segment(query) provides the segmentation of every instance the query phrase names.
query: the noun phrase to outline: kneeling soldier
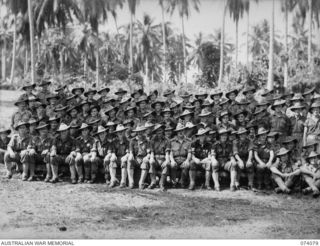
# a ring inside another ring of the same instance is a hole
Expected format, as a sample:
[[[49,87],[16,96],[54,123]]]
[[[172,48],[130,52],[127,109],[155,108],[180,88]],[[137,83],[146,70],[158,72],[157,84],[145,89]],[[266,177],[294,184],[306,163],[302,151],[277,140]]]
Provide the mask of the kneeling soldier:
[[[121,177],[120,188],[122,188],[126,187],[127,173],[128,160],[129,152],[129,141],[126,137],[125,135],[125,131],[128,130],[122,124],[118,124],[114,132],[112,133],[117,134],[117,138],[113,141],[112,147],[112,155],[110,159],[110,163],[109,170],[110,170],[111,182],[109,187],[111,188],[115,186],[119,183],[118,179],[116,177],[116,170],[119,165],[121,168]]]
[[[48,183],[52,176],[52,174],[50,164],[50,150],[53,144],[53,139],[49,134],[49,125],[43,122],[42,121],[36,129],[39,133],[39,136],[37,136],[33,138],[33,145],[35,146],[36,154],[35,160],[36,160],[37,165],[42,164],[44,163],[46,167],[46,177],[44,181]]]
[[[190,169],[189,173],[190,175],[190,185],[189,189],[193,190],[195,186],[196,168],[197,166],[202,168],[205,169],[205,184],[204,188],[207,189],[211,190],[210,183],[211,176],[212,158],[212,146],[210,142],[206,141],[206,135],[210,131],[206,130],[208,129],[200,128],[197,133],[198,139],[194,141],[191,145],[192,151],[192,156],[191,167],[195,167],[195,169]]]
[[[76,172],[78,176],[78,183],[82,183],[85,175],[85,182],[94,183],[96,179],[98,168],[99,158],[98,160],[95,142],[94,138],[90,136],[90,131],[91,127],[83,122],[80,128],[81,136],[77,140],[76,150],[77,154],[75,160],[75,165],[70,165],[71,180],[72,184],[77,183],[76,178]],[[83,173],[83,168],[84,170],[84,176]]]
[[[5,153],[7,150],[7,146],[10,141],[10,137],[9,136],[11,132],[11,130],[10,129],[1,127],[0,130],[0,163],[4,163],[4,157]]]
[[[184,134],[184,130],[187,128],[180,123],[178,123],[176,127],[175,131],[177,135],[171,140],[170,147],[170,161],[171,177],[174,188],[176,185],[176,178],[177,170],[180,166],[181,170],[181,176],[180,183],[183,189],[184,188],[186,187],[186,178],[187,180],[189,169],[190,171],[190,164],[192,155],[191,150],[191,143],[190,139],[186,138]],[[188,175],[193,175],[192,171]],[[194,170],[193,166],[191,170],[193,170]]]
[[[52,178],[49,182],[54,183],[58,182],[58,173],[59,167],[63,167],[64,165],[68,165],[68,167],[73,166],[75,165],[76,151],[75,153],[76,147],[76,140],[69,135],[69,128],[66,124],[62,123],[61,123],[57,131],[59,134],[54,140],[50,155],[50,163],[52,174]]]
[[[237,173],[237,163],[234,157],[233,150],[233,143],[228,140],[228,138],[229,130],[223,128],[218,131],[219,137],[219,141],[214,145],[213,149],[213,153],[214,159],[212,164],[213,174],[212,174],[215,185],[215,190],[220,191],[219,179],[218,172],[219,168],[221,168],[226,171],[230,172],[230,188],[231,192],[236,190]]]
[[[10,141],[7,147],[7,150],[4,156],[4,160],[7,171],[6,178],[12,178],[12,162],[15,162],[18,166],[19,170],[22,162],[23,170],[22,179],[23,181],[27,180],[28,174],[30,167],[30,152],[34,152],[34,149],[32,149],[32,142],[31,138],[28,134],[28,123],[20,121],[15,125],[15,130],[19,133],[12,136]],[[31,168],[29,177],[33,179],[34,173],[34,169]]]
[[[300,170],[299,169],[296,165],[290,158],[288,154],[290,151],[284,148],[281,148],[276,155],[278,160],[270,167],[271,173],[272,171],[272,176],[273,180],[277,183],[278,187],[275,190],[276,194],[277,193],[283,192],[288,194],[292,192],[291,191],[290,189],[294,184],[300,174]]]
[[[145,188],[145,183],[144,183],[148,173],[150,167],[149,165],[150,153],[150,149],[149,142],[148,142],[143,134],[145,132],[146,128],[143,126],[137,126],[133,131],[137,133],[137,136],[131,140],[130,144],[128,162],[128,169],[129,187],[132,188],[134,187],[134,167],[139,166],[141,170],[141,174],[139,182],[139,186],[140,190]]]
[[[152,189],[156,187],[156,170],[160,168],[161,168],[160,188],[163,192],[165,189],[165,184],[167,176],[168,170],[168,165],[170,164],[169,157],[170,142],[166,138],[164,135],[164,128],[165,126],[160,124],[156,124],[154,128],[153,133],[155,133],[155,137],[152,137],[150,145],[151,147],[150,165],[150,169],[149,171],[151,179],[151,183],[148,188]]]

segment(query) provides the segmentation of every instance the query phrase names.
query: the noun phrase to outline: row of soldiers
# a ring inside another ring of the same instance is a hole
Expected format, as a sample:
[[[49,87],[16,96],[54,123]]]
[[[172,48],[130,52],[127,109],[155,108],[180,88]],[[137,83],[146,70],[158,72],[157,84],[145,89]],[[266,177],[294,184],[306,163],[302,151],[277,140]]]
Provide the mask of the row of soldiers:
[[[41,89],[38,94],[34,94],[35,85],[27,84],[22,88],[26,91],[15,104],[19,110],[12,116],[12,137],[8,138],[11,129],[1,129],[1,150],[7,170],[7,177],[11,179],[13,163],[22,168],[22,180],[35,180],[35,171],[38,166],[46,166],[46,176],[45,181],[54,183],[59,180],[59,173],[69,173],[72,183],[95,182],[99,173],[103,173],[109,186],[135,187],[134,173],[139,171],[139,188],[155,188],[158,184],[163,191],[167,187],[188,187],[193,191],[197,179],[204,180],[203,188],[212,189],[212,180],[216,191],[220,190],[220,176],[224,173],[229,174],[231,191],[241,188],[241,177],[246,177],[246,187],[250,189],[271,189],[275,183],[277,192],[290,193],[292,189],[302,177],[305,193],[311,192],[318,197],[320,185],[320,173],[318,161],[318,146],[320,97],[313,88],[303,93],[279,93],[271,91],[257,91],[254,87],[247,86],[240,91],[235,88],[225,93],[217,90],[208,95],[207,91],[199,91],[195,96],[183,90],[177,97],[174,90],[167,89],[160,97],[158,91],[154,91],[147,95],[140,89],[129,95],[127,91],[120,89],[111,95],[109,88],[105,87],[98,90],[91,88],[86,91],[81,87],[74,87],[70,93],[66,86],[60,86],[51,93],[49,80],[38,85]],[[257,93],[262,98],[258,102],[255,98]],[[243,100],[237,100],[238,94],[242,94]],[[116,172],[121,169],[120,180]]]

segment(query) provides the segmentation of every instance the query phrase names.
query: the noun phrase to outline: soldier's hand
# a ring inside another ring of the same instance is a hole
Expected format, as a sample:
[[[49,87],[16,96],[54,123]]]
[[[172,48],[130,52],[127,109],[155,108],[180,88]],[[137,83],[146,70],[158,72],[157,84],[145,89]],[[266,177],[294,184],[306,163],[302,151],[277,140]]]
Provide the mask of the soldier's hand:
[[[166,161],[165,161],[161,164],[161,168],[164,168],[170,164]]]
[[[238,161],[238,165],[240,169],[244,169],[244,162],[242,161]]]
[[[47,155],[48,151],[49,150],[43,150],[41,154],[42,155]]]
[[[72,151],[70,154],[71,156],[75,158],[77,154],[75,151]]]
[[[15,153],[12,151],[11,150],[9,155],[11,158],[15,158]]]
[[[246,166],[247,168],[252,167],[253,163],[251,161],[247,161]]]
[[[29,154],[34,155],[36,153],[35,149],[30,149],[29,152]]]
[[[177,167],[178,165],[175,161],[171,161],[171,166],[173,167]]]
[[[77,152],[76,157],[78,159],[80,159],[82,157],[81,153]]]
[[[52,157],[56,156],[56,151],[51,151],[50,156]]]

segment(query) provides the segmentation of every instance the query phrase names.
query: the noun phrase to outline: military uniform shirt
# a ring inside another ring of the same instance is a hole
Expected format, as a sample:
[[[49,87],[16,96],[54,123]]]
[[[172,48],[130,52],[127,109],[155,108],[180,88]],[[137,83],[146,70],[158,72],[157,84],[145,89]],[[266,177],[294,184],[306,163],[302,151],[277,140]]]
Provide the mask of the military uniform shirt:
[[[63,141],[59,135],[58,137],[54,139],[53,144],[53,145],[56,149],[57,154],[60,155],[68,155],[73,151],[75,151],[76,147],[76,140],[73,138],[69,136],[64,140]]]
[[[95,151],[96,151],[95,139],[94,138],[90,136],[85,140],[83,140],[85,139],[81,136],[76,139],[76,151],[82,153],[89,153]]]
[[[191,143],[190,139],[186,138],[185,138],[181,141],[176,137],[172,139],[170,145],[170,149],[172,152],[174,157],[182,157],[186,158],[191,151]]]
[[[205,141],[202,143],[201,144],[200,140],[196,140],[192,142],[191,146],[192,152],[196,158],[201,159],[201,160],[207,158],[210,153],[211,155],[212,150],[212,146],[209,142]]]
[[[11,147],[14,152],[19,152],[28,148],[28,147],[32,147],[32,140],[30,136],[29,135],[25,135],[27,136],[23,138],[18,134],[14,134],[16,135],[13,135],[8,145],[9,146]]]

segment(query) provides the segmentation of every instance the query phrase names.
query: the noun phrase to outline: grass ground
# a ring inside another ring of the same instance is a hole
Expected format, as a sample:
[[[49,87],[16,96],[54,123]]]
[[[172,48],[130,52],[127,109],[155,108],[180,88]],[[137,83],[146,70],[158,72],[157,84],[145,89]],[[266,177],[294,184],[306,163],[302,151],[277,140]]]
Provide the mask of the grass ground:
[[[42,182],[23,182],[15,175],[13,179],[9,181],[3,178],[5,173],[4,165],[0,163],[0,238],[33,238],[37,239],[46,238],[94,238],[99,239],[122,238],[178,238],[182,239],[191,238],[237,239],[298,238],[316,239],[320,237],[320,200],[298,194],[290,196],[286,195],[277,195],[272,192],[268,193],[256,193],[249,191],[242,191],[232,192],[225,190],[219,193],[212,191],[197,190],[193,191],[174,189],[164,193],[157,190],[148,190],[142,191],[116,188],[112,189],[107,188],[105,184],[86,184],[74,185],[64,182],[53,185]],[[0,119],[2,123],[7,121],[14,109],[12,102],[16,95],[1,92]]]

